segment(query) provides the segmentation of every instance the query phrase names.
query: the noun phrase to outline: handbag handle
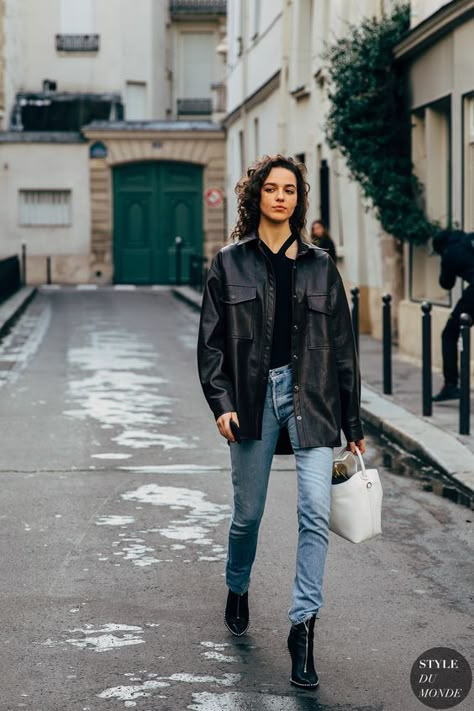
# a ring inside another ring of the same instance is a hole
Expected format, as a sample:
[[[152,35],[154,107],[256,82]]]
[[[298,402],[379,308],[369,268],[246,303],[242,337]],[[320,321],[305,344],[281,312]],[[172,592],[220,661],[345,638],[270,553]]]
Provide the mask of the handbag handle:
[[[365,466],[362,455],[358,447],[356,445],[355,449],[358,456],[361,467],[362,476],[364,479],[367,478],[367,475]]]

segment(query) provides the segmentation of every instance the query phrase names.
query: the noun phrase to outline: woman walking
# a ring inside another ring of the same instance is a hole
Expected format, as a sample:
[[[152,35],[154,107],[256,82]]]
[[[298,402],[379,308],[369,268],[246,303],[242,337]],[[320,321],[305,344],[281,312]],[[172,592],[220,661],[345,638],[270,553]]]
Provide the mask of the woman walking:
[[[291,623],[288,645],[292,661],[291,684],[315,689],[319,682],[313,659],[314,620],[323,603],[322,588],[328,538],[333,447],[340,445],[341,427],[352,452],[365,449],[359,413],[360,383],[350,316],[341,277],[329,255],[304,240],[308,190],[303,167],[290,158],[278,155],[258,161],[237,185],[238,220],[233,233],[234,242],[221,249],[210,266],[202,307],[198,347],[198,366],[204,394],[215,417],[220,434],[230,443],[234,504],[229,534],[226,576],[228,591],[224,622],[233,635],[244,635],[249,625],[248,592],[273,455],[294,451],[297,475],[299,531],[291,606],[288,615]]]

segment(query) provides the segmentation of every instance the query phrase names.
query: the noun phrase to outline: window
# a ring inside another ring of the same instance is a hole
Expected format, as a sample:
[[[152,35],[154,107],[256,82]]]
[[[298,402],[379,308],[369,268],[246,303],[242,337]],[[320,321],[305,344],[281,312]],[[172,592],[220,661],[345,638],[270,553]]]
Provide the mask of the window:
[[[209,32],[192,33],[188,32],[183,32],[180,37],[180,50],[181,77],[179,98],[212,98],[211,85],[214,81],[215,42],[213,33]]]
[[[61,0],[60,9],[60,18],[61,34],[80,35],[87,35],[95,32],[95,0]]]
[[[239,153],[240,173],[242,177],[246,171],[245,148],[245,141],[244,134],[243,130],[240,130],[238,135],[239,137]]]
[[[474,231],[474,96],[471,95],[464,98],[464,152],[463,209],[463,228],[467,231]]]
[[[127,121],[138,121],[146,119],[146,92],[147,86],[145,82],[127,82],[126,85],[125,108],[125,116]]]
[[[423,186],[422,206],[426,214],[431,220],[439,222],[441,226],[448,227],[452,220],[451,197],[451,107],[450,98],[448,97],[435,103],[415,111],[412,116],[412,158],[415,171]],[[439,271],[439,257],[431,252],[430,247],[426,245],[412,245],[409,254],[409,270],[410,298],[416,301],[429,300],[433,303],[449,305],[449,295],[439,287],[438,281]]]
[[[254,156],[256,160],[260,155],[260,145],[259,118],[255,116],[254,121]]]
[[[296,18],[294,25],[291,70],[291,90],[296,99],[300,98],[308,93],[311,74],[311,52],[313,17],[313,0],[302,0],[295,6]]]
[[[71,190],[20,190],[19,195],[19,224],[22,226],[66,226],[71,224]]]
[[[261,0],[253,0],[253,12],[252,23],[251,38],[256,38],[259,33],[260,22],[261,6]]]

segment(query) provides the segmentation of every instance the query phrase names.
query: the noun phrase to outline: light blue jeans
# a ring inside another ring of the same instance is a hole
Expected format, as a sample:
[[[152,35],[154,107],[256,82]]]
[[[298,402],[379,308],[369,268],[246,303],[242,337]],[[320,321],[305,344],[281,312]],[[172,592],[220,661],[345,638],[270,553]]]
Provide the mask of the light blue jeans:
[[[264,408],[262,440],[243,440],[241,444],[234,443],[230,445],[234,499],[230,529],[226,571],[226,582],[229,589],[238,594],[246,592],[249,586],[251,569],[255,558],[259,528],[265,505],[269,476],[274,452],[280,429],[286,425],[295,454],[298,489],[297,507],[299,531],[296,560],[296,572],[292,592],[292,603],[288,615],[291,622],[297,624],[316,614],[323,604],[322,588],[324,568],[328,544],[328,531],[333,454],[331,447],[299,448],[293,404],[292,371],[289,365],[270,370]],[[282,521],[283,529],[289,521]]]

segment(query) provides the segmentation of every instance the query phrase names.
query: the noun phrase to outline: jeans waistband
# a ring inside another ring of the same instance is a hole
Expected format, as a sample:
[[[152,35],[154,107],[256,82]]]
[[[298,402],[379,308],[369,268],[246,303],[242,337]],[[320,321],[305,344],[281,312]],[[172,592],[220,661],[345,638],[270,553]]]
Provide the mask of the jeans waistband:
[[[291,362],[290,364],[289,364],[272,369],[269,370],[269,377],[274,378],[283,375],[287,372],[291,372],[292,368]]]

